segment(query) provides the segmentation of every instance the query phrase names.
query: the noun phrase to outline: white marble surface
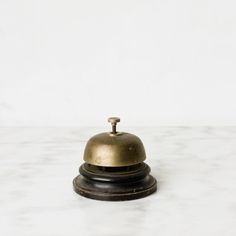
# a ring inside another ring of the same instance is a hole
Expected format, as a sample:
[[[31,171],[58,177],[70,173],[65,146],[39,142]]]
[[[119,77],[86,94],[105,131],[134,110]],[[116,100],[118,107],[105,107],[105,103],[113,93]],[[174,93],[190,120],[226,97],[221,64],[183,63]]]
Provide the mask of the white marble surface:
[[[54,236],[77,235],[92,236],[161,235],[198,236],[203,235],[212,236],[236,236],[236,127],[158,127],[156,128],[130,128],[126,131],[137,134],[144,142],[148,157],[147,161],[152,169],[152,174],[158,179],[158,192],[144,199],[124,202],[105,202],[92,200],[81,197],[72,191],[72,180],[77,174],[79,166],[82,162],[83,149],[87,139],[92,135],[98,132],[103,132],[105,128],[0,128],[0,231],[3,236],[17,235],[21,236]]]

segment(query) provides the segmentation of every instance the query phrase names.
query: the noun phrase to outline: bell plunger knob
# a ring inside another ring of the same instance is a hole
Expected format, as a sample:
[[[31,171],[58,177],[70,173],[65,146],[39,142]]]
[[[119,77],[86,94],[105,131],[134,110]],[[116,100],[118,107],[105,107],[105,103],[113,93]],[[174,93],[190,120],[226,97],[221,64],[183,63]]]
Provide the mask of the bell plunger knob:
[[[112,132],[110,133],[115,134],[117,133],[116,128],[117,123],[120,122],[120,118],[116,117],[110,117],[109,119],[108,117],[108,122],[111,123],[112,127]]]

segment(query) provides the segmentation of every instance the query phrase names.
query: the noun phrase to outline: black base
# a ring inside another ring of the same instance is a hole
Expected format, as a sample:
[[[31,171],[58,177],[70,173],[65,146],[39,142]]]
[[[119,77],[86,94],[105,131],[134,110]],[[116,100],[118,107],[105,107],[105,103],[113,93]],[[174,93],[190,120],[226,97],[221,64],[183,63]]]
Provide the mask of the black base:
[[[131,200],[145,197],[156,191],[157,187],[156,180],[150,174],[150,168],[147,164],[143,163],[131,166],[125,167],[101,167],[88,164],[85,163],[80,167],[79,171],[81,175],[77,176],[73,181],[74,190],[79,194],[85,197],[93,199],[111,201],[116,201]]]

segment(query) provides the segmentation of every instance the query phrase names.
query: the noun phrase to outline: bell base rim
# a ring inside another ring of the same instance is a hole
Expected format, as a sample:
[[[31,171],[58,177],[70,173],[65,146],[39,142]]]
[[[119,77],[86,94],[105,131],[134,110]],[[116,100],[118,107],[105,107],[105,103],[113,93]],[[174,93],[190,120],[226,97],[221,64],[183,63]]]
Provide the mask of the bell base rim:
[[[129,182],[125,185],[121,185],[118,183],[111,183],[99,182],[89,179],[84,178],[82,175],[78,175],[78,176],[74,178],[73,183],[74,191],[78,194],[84,197],[96,200],[109,201],[120,201],[133,200],[143,198],[154,193],[157,189],[157,182],[155,178],[151,175],[147,175],[146,177],[139,181],[133,182]],[[119,189],[119,191],[116,190]]]
[[[153,178],[154,182],[153,185],[143,190],[139,190],[134,192],[132,189],[132,186],[128,189],[122,193],[115,193],[111,192],[107,193],[103,191],[103,189],[94,187],[94,191],[93,191],[83,188],[82,188],[76,184],[76,179],[81,176],[77,176],[74,180],[73,182],[74,190],[76,193],[84,197],[96,200],[109,201],[120,201],[133,200],[143,198],[148,196],[155,192],[157,189],[157,184],[155,179],[151,176],[149,177]]]

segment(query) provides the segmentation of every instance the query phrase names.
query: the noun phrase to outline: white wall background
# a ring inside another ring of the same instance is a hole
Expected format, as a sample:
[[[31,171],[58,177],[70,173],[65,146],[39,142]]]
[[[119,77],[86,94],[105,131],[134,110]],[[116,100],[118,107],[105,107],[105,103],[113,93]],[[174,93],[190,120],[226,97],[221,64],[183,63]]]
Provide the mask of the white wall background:
[[[236,125],[236,2],[232,0],[158,0],[123,0],[119,1],[107,0],[43,0],[39,1],[21,0],[0,0],[0,126],[63,125],[104,125],[105,119],[111,115],[121,116],[126,125]]]

